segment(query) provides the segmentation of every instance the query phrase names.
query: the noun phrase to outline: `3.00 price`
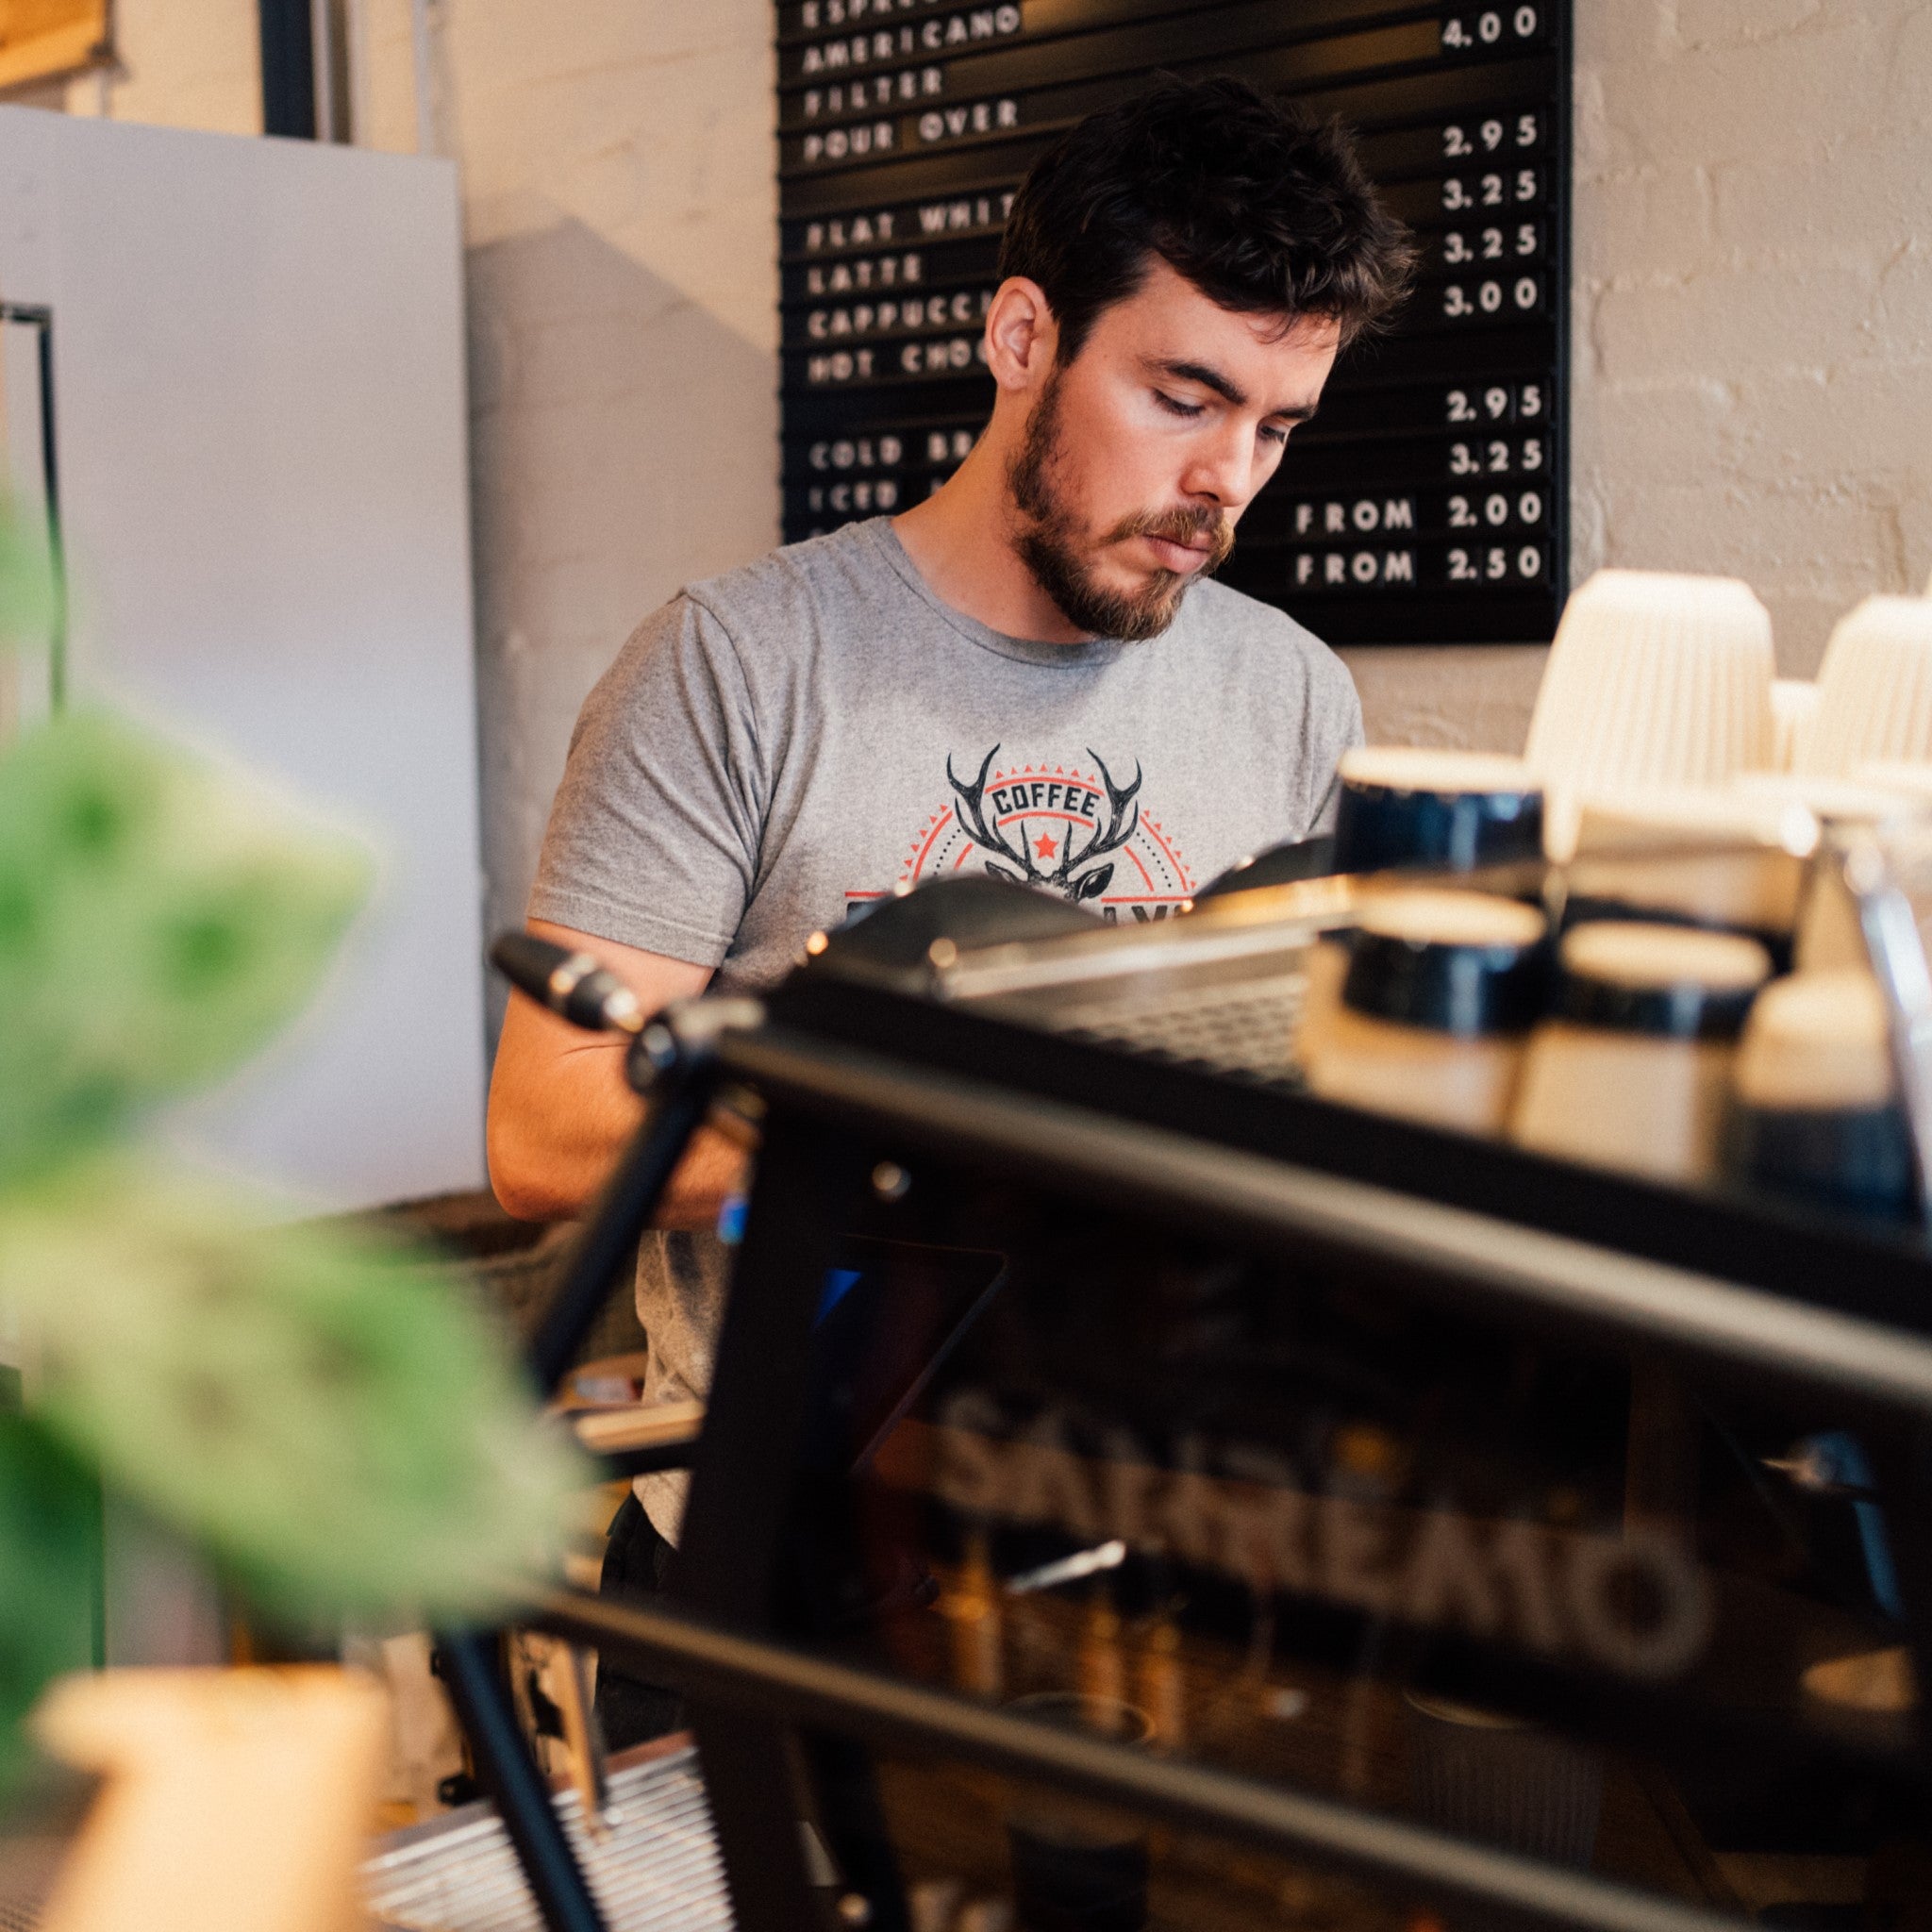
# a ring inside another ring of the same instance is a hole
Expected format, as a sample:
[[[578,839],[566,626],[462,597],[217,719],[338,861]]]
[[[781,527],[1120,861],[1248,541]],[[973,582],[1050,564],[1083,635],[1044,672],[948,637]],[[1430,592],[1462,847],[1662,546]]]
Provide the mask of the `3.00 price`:
[[[1541,577],[1544,564],[1541,546],[1527,543],[1512,550],[1507,544],[1479,548],[1453,546],[1447,552],[1447,577],[1452,584],[1497,583],[1507,581],[1534,581]]]
[[[1539,436],[1514,441],[1503,437],[1485,441],[1456,441],[1450,445],[1448,471],[1452,477],[1468,477],[1481,475],[1539,475],[1544,470],[1545,458],[1543,441]]]
[[[1444,50],[1455,52],[1476,51],[1503,43],[1534,41],[1540,34],[1543,25],[1540,8],[1530,5],[1459,11],[1442,22],[1441,43]]]
[[[1477,391],[1455,387],[1446,391],[1445,404],[1446,420],[1453,425],[1542,420],[1545,408],[1544,385],[1539,381],[1513,385],[1494,384]]]
[[[1536,276],[1521,276],[1509,285],[1496,278],[1473,285],[1451,284],[1443,291],[1442,314],[1451,319],[1462,319],[1479,315],[1519,314],[1536,311],[1541,303],[1541,283]]]

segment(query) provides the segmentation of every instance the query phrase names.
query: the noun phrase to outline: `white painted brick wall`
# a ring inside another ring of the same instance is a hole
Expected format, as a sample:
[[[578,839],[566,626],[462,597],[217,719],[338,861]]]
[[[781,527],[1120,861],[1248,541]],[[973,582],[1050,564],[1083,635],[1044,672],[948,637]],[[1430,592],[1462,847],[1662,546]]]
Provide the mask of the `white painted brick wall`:
[[[1783,670],[1808,673],[1836,617],[1868,591],[1922,589],[1932,548],[1932,0],[1577,0],[1573,562],[1577,577],[1602,563],[1735,573],[1772,607]],[[633,621],[683,580],[757,553],[775,539],[773,210],[768,0],[438,0],[441,142],[462,161],[469,223],[487,842],[495,920],[517,912],[576,703]],[[126,74],[108,90],[110,112],[210,125],[258,124],[250,0],[117,0]],[[1542,659],[1534,648],[1349,651],[1375,739],[1511,747],[1522,741]],[[417,128],[408,0],[363,0],[370,138],[407,150]]]
[[[1920,590],[1932,564],[1932,237],[1924,217],[1932,171],[1932,5],[1926,0],[1577,0],[1574,450],[1574,567],[1577,576],[1603,563],[1728,573],[1749,580],[1773,610],[1781,670],[1810,674],[1835,619],[1868,591]]]
[[[1576,0],[1573,441],[1573,576],[1605,564],[1722,573],[1745,577],[1770,606],[1785,674],[1812,673],[1835,619],[1871,591],[1920,591],[1932,568],[1932,230],[1924,217],[1932,177],[1932,0]],[[1514,748],[1521,744],[1541,668],[1541,651],[1349,651],[1374,739]]]

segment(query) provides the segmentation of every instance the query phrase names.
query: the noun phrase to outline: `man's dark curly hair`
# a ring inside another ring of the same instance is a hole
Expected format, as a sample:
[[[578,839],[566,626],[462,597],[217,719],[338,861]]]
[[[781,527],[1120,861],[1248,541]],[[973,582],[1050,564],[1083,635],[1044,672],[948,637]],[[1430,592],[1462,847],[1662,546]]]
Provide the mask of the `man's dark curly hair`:
[[[1405,228],[1382,208],[1344,131],[1231,77],[1193,81],[1164,75],[1132,100],[1091,115],[1059,138],[1036,164],[1018,192],[1003,236],[999,277],[1024,276],[1041,285],[1058,325],[1058,360],[1072,362],[1101,311],[1136,292],[1157,255],[1215,302],[1235,311],[1332,317],[1345,343],[1382,322],[1407,292],[1416,254]]]

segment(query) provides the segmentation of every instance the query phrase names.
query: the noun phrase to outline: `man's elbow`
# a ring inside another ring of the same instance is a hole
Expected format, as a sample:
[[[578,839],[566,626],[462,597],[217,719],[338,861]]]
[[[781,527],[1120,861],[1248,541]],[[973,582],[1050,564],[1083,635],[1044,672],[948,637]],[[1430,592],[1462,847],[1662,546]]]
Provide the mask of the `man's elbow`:
[[[501,1208],[514,1219],[536,1222],[564,1219],[569,1211],[528,1138],[505,1108],[492,1105],[489,1112],[486,1133],[486,1160],[491,1188]]]

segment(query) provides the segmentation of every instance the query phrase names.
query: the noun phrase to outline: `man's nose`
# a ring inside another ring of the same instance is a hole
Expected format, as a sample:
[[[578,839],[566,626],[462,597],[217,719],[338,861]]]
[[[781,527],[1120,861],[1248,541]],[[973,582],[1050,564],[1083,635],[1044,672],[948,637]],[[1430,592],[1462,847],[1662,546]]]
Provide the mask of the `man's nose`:
[[[1231,423],[1206,436],[1191,451],[1189,463],[1181,480],[1184,492],[1191,501],[1217,506],[1228,513],[1240,513],[1259,486],[1254,435],[1245,425]]]

